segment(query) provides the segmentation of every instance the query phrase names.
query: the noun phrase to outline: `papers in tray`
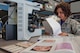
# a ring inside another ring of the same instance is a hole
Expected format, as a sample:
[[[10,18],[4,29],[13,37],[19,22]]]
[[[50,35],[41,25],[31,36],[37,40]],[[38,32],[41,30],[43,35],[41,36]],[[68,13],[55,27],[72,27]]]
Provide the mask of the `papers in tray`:
[[[17,46],[20,46],[26,48],[31,46],[32,44],[33,46],[33,43],[27,42],[19,42],[21,43],[16,43]]]
[[[72,46],[70,43],[65,43],[67,42],[63,43],[60,43],[56,44],[56,47],[54,53],[74,53]]]
[[[30,50],[35,51],[42,52],[46,52],[51,51],[49,50],[53,47],[51,46],[36,46],[34,47]]]
[[[21,47],[14,45],[8,45],[10,46],[5,46],[0,48],[6,51],[14,53],[19,52],[25,49],[22,47]]]
[[[33,43],[27,42],[21,42],[11,45],[9,45],[1,47],[0,48],[8,52],[14,53],[18,53],[22,51],[26,48],[31,47],[29,46],[33,45]]]

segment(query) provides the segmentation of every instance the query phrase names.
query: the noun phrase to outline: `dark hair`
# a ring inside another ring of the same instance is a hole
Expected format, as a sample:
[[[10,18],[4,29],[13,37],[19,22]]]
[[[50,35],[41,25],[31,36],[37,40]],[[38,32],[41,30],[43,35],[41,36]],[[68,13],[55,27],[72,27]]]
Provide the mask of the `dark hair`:
[[[57,16],[57,9],[60,8],[63,10],[65,16],[68,17],[71,15],[70,5],[68,3],[62,2],[60,3],[56,6],[56,7],[54,11],[54,12]]]

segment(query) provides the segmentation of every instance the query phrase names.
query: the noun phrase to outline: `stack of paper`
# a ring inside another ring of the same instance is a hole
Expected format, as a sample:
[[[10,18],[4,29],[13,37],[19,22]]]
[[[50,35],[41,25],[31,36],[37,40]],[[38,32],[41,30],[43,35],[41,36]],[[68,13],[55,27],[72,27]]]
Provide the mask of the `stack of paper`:
[[[53,32],[53,35],[58,36],[61,32],[61,27],[59,23],[55,20],[52,18],[46,18],[47,22],[49,23],[52,28]]]
[[[71,44],[66,42],[64,43],[60,43],[56,44],[56,47],[54,53],[74,53],[74,51]]]

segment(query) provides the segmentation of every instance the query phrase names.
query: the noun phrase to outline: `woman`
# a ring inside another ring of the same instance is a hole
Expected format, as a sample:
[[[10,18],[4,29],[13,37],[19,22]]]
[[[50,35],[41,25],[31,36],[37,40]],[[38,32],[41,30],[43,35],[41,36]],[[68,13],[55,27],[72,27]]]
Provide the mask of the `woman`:
[[[67,3],[63,2],[59,4],[58,4],[55,9],[54,12],[61,20],[60,21],[62,32],[62,33],[58,35],[62,36],[75,35],[80,35],[80,23],[75,20],[71,19],[70,14],[71,16],[70,5]]]

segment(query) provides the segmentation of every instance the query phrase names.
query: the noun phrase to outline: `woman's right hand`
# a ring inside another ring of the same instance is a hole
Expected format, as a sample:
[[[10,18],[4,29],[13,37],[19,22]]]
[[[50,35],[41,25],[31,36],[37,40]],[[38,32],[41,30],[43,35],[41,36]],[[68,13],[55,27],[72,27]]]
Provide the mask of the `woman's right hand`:
[[[68,36],[68,33],[63,32],[58,35],[60,36]]]

